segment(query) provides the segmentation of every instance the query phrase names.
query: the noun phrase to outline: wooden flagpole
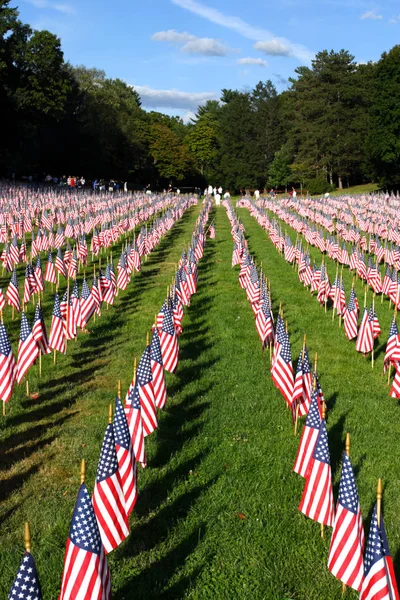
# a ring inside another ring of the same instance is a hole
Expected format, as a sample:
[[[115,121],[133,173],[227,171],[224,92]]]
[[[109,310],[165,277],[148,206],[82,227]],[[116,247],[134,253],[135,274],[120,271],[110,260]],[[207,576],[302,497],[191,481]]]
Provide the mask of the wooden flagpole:
[[[382,493],[382,479],[380,478],[378,479],[377,488],[377,520],[378,526],[380,526],[381,520],[381,513]]]
[[[85,459],[82,459],[81,463],[80,472],[80,482],[81,486],[85,481],[86,471],[86,464]]]

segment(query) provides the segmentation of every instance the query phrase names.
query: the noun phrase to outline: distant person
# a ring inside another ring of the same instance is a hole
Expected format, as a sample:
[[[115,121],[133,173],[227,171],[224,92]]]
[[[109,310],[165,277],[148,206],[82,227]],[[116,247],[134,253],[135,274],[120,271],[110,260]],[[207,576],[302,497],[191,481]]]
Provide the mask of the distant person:
[[[221,197],[219,193],[216,193],[214,197],[215,197],[215,202],[217,206],[220,206],[221,202]]]
[[[126,193],[128,190],[128,185],[126,181],[124,183],[124,192]]]
[[[177,195],[180,195],[180,190],[178,187],[176,191]]]
[[[224,199],[230,199],[230,194],[229,190],[226,190],[225,194],[224,195]]]
[[[297,195],[297,193],[294,187],[292,187],[292,198],[295,199],[296,199]]]
[[[270,192],[269,193],[272,199],[273,198],[274,198],[276,194],[275,193],[274,188],[271,188]]]
[[[218,191],[219,194],[221,195],[223,191],[223,190],[221,186],[219,186]]]
[[[256,200],[258,200],[260,196],[260,193],[258,189],[257,188],[254,192],[254,196]]]
[[[213,189],[212,185],[209,185],[208,188],[208,195],[212,195],[213,193]]]

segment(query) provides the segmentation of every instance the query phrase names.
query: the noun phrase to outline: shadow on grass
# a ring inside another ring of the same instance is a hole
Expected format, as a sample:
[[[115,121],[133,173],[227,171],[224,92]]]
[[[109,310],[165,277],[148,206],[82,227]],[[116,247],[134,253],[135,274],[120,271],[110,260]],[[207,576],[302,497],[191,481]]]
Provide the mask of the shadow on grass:
[[[150,598],[161,598],[165,600],[175,600],[184,597],[185,592],[194,582],[201,572],[202,569],[194,569],[189,576],[182,577],[179,581],[169,588],[167,584],[177,570],[184,564],[186,560],[195,550],[197,546],[201,543],[206,531],[206,523],[201,523],[198,530],[194,531],[189,535],[162,558],[145,569],[139,574],[134,577],[114,594],[114,600],[131,600],[132,597],[142,600],[147,600]]]

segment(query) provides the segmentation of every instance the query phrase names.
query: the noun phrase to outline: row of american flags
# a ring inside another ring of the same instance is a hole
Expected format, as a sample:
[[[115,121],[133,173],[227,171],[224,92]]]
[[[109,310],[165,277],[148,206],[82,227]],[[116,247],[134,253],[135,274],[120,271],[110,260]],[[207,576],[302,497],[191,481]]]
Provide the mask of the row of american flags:
[[[300,417],[306,417],[292,471],[304,478],[305,483],[298,509],[305,515],[320,524],[322,536],[326,527],[333,527],[327,563],[328,569],[344,585],[359,591],[361,600],[399,600],[399,595],[381,509],[382,489],[379,480],[377,494],[377,502],[373,512],[368,540],[365,546],[363,522],[355,477],[350,457],[350,439],[348,434],[343,456],[338,498],[335,506],[333,494],[328,435],[326,423],[326,404],[317,371],[317,356],[313,369],[311,365],[305,337],[295,372],[293,367],[289,332],[281,307],[275,320],[273,315],[271,291],[262,268],[258,270],[248,247],[244,232],[244,226],[237,218],[230,202],[224,201],[231,228],[233,243],[232,267],[239,266],[239,284],[245,290],[254,315],[256,328],[264,350],[270,348],[271,365],[270,369],[272,381],[283,397],[291,412],[296,432]]]
[[[96,276],[95,268],[91,286],[84,275],[79,294],[77,278],[78,265],[76,261],[73,272],[69,269],[70,263],[65,264],[65,256],[59,260],[59,266],[67,280],[67,286],[63,295],[56,292],[54,298],[54,305],[50,329],[48,335],[41,304],[46,282],[56,284],[56,276],[52,259],[48,261],[44,278],[43,279],[39,255],[35,269],[28,263],[26,267],[23,302],[21,302],[15,265],[5,298],[0,289],[0,311],[2,316],[6,300],[9,305],[19,313],[22,306],[20,334],[17,359],[14,355],[6,328],[1,317],[0,330],[0,397],[4,404],[10,400],[15,382],[19,384],[28,376],[29,369],[39,360],[40,374],[42,356],[54,352],[54,360],[58,351],[64,355],[67,351],[67,343],[77,337],[79,329],[85,332],[91,318],[100,317],[103,303],[108,307],[113,304],[120,290],[126,290],[135,272],[140,272],[142,257],[147,258],[177,220],[181,219],[185,211],[198,201],[194,198],[185,199],[181,198],[175,203],[173,208],[167,210],[161,218],[153,222],[151,242],[145,232],[141,232],[132,244],[127,243],[122,252],[115,275],[112,255],[107,261],[105,270],[99,269]],[[31,327],[27,316],[27,311],[30,299],[34,299],[34,294],[38,294]]]
[[[328,269],[323,256],[320,267],[315,264],[311,267],[311,260],[307,248],[303,248],[301,242],[293,245],[289,236],[284,236],[279,225],[276,220],[270,220],[264,209],[256,206],[248,198],[239,203],[247,207],[252,215],[263,228],[267,231],[272,242],[288,263],[297,267],[299,279],[305,287],[309,287],[311,294],[316,293],[316,298],[326,310],[328,305],[333,308],[332,319],[337,314],[339,318],[339,326],[343,322],[346,336],[349,341],[355,339],[355,350],[366,355],[371,353],[371,363],[374,367],[375,359],[374,352],[376,340],[382,332],[376,309],[376,293],[386,295],[393,304],[395,308],[387,340],[386,350],[383,363],[383,371],[388,373],[388,382],[393,368],[394,377],[390,391],[391,397],[400,398],[400,339],[396,321],[397,309],[400,305],[400,274],[395,266],[391,268],[387,265],[385,275],[382,282],[379,269],[366,268],[360,271],[355,263],[349,263],[350,269],[355,269],[357,277],[366,282],[364,294],[364,306],[361,312],[353,280],[353,283],[347,301],[343,277],[343,262],[339,274],[339,262],[335,256],[325,248],[320,248],[321,252],[326,252],[329,257],[337,261],[336,274],[332,286],[329,279]],[[367,287],[368,283],[372,289],[372,298],[368,308],[367,304]]]
[[[185,307],[190,305],[191,296],[197,291],[198,264],[203,255],[207,232],[206,227],[212,204],[207,200],[196,222],[190,245],[182,252],[173,282],[152,326],[151,334],[134,374],[123,403],[119,392],[114,406],[109,406],[109,422],[106,428],[100,454],[92,497],[85,483],[85,469],[84,460],[81,470],[81,483],[72,517],[66,548],[59,600],[109,600],[111,596],[111,577],[106,556],[120,545],[130,533],[129,516],[133,510],[138,497],[137,466],[146,467],[145,438],[158,428],[157,412],[165,407],[167,400],[165,372],[176,372],[179,360],[179,344],[178,339],[182,332],[182,322]],[[25,552],[10,593],[9,600],[42,600],[42,595],[36,566],[31,551],[29,537]],[[213,222],[209,228],[210,237],[216,237]]]

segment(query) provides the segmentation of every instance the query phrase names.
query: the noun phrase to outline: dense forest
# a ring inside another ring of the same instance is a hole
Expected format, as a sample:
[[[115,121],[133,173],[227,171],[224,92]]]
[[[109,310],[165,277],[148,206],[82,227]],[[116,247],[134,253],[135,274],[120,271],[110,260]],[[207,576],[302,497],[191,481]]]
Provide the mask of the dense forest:
[[[0,176],[53,173],[122,179],[161,188],[168,184],[204,186],[207,181],[236,191],[240,188],[302,186],[315,193],[373,180],[391,188],[400,185],[400,46],[396,46],[374,63],[357,64],[349,52],[322,51],[317,54],[310,67],[302,66],[296,69],[288,89],[279,94],[271,81],[259,82],[253,90],[222,90],[220,101],[209,101],[198,108],[195,118],[185,125],[180,118],[143,110],[138,92],[120,79],[111,79],[101,70],[72,66],[64,60],[60,39],[48,31],[37,31],[20,21],[18,10],[10,6],[10,0],[0,0],[0,103],[1,109]]]

